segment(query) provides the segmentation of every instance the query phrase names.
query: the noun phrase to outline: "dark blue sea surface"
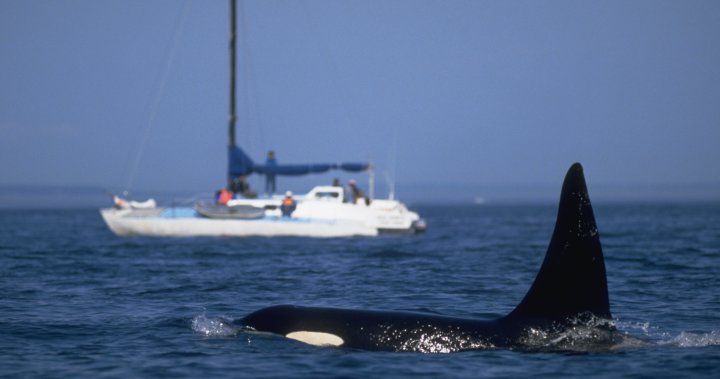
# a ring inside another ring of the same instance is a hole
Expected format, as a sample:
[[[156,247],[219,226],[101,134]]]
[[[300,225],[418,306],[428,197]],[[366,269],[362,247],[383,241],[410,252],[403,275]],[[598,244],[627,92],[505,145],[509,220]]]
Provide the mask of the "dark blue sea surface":
[[[217,377],[340,377],[347,378],[392,377],[434,378],[441,377],[720,377],[720,204],[595,204],[595,213],[605,253],[611,308],[618,329],[650,343],[644,346],[630,346],[611,351],[580,353],[521,352],[505,350],[473,351],[445,354],[371,352],[310,346],[278,336],[253,334],[238,330],[231,322],[265,306],[283,304],[427,312],[451,316],[490,319],[507,314],[523,298],[540,266],[555,223],[556,205],[417,206],[430,227],[425,235],[335,239],[121,238],[109,233],[96,210],[28,211],[0,210],[0,377],[56,378]]]

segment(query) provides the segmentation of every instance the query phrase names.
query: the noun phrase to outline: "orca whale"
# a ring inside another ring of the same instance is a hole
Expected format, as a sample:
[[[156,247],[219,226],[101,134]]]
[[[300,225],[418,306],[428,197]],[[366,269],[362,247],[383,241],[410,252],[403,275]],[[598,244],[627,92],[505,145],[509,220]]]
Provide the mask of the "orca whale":
[[[448,352],[481,349],[554,350],[605,350],[620,342],[621,336],[612,324],[603,253],[582,167],[578,162],[569,168],[563,183],[555,228],[541,268],[527,294],[512,312],[498,319],[487,321],[440,316],[431,314],[309,307],[286,305],[268,307],[250,314],[236,322],[248,331],[273,333],[314,345],[385,351]]]

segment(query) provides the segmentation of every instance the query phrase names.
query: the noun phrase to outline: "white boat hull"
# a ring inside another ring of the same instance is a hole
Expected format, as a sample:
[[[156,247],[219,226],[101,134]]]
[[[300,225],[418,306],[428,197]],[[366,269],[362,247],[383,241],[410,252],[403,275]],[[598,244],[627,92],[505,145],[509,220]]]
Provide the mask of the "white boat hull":
[[[424,230],[424,223],[416,213],[409,211],[402,203],[392,200],[374,200],[368,205],[363,201],[356,204],[343,202],[342,188],[321,186],[315,188],[298,202],[292,217],[283,217],[279,209],[280,199],[275,198],[257,199],[240,199],[232,201],[231,207],[249,207],[255,209],[265,209],[265,216],[253,219],[231,218],[222,216],[214,217],[212,213],[203,215],[192,208],[113,208],[101,209],[101,215],[111,231],[120,236],[129,236],[133,235],[174,237],[213,236],[245,237],[256,236],[274,237],[279,236],[326,237],[375,236],[382,233],[403,234],[411,234]]]
[[[271,237],[280,236],[325,237],[369,236],[378,236],[378,230],[359,223],[349,222],[295,219],[276,217],[268,217],[257,220],[215,219],[199,217],[182,217],[160,216],[150,217],[142,215],[133,215],[131,210],[121,210],[110,208],[101,210],[101,215],[111,230],[116,234],[122,236],[131,236],[135,235],[146,236],[184,237],[199,236],[218,236],[239,237],[262,236]],[[166,214],[172,210],[165,209]]]

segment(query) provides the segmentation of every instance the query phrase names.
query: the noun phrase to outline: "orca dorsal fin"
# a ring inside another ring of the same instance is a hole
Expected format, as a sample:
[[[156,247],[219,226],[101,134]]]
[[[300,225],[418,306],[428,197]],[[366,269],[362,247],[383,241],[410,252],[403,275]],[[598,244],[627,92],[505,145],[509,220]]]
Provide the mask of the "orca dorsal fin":
[[[578,163],[574,163],[568,171],[563,184],[554,232],[541,268],[533,284],[522,301],[508,316],[560,320],[588,312],[598,317],[611,319],[604,260],[598,232],[583,173],[583,167]]]

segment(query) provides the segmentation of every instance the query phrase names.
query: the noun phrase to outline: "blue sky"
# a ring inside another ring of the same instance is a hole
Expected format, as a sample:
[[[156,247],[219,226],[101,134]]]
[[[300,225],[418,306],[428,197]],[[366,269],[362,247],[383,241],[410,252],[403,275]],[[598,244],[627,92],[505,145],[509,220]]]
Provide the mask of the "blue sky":
[[[695,185],[720,187],[720,1],[455,1],[392,0],[388,1],[245,1],[242,6],[239,66],[238,141],[257,161],[274,148],[280,162],[299,163],[371,160],[376,165],[380,189],[390,177],[400,186],[427,183],[511,188],[558,187],[570,163],[582,161],[591,185],[653,188]],[[224,183],[227,145],[228,1],[0,0],[0,184],[91,185],[118,191],[123,189],[213,191]],[[331,181],[333,174],[318,178],[281,180],[280,187],[303,191],[316,181]]]

